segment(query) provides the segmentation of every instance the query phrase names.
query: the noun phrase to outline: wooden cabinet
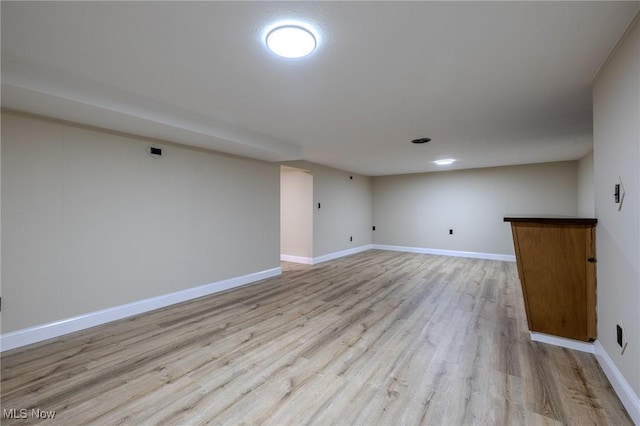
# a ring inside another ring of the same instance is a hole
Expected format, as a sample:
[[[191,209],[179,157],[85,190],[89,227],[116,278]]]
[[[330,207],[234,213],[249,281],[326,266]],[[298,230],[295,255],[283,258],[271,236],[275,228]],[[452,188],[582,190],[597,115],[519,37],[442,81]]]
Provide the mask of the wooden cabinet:
[[[529,329],[533,331],[583,341],[593,341],[597,338],[596,321],[595,230],[597,219],[588,218],[509,216],[503,219],[511,224],[519,276],[522,287]]]

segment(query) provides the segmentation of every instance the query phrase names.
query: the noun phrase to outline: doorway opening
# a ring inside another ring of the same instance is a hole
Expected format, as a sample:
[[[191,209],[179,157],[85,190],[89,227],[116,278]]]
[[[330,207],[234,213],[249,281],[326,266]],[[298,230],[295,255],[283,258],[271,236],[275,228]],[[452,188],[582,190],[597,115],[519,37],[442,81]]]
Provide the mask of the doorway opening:
[[[309,264],[313,264],[313,176],[310,171],[288,166],[281,166],[280,177],[280,204],[281,261]]]

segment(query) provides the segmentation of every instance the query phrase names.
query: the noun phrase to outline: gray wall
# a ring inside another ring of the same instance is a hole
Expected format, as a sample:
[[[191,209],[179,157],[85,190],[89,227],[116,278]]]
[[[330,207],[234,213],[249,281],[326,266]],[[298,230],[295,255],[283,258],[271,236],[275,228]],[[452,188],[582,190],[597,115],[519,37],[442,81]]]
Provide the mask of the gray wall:
[[[280,252],[284,255],[304,257],[309,259],[313,257],[313,176],[305,170],[281,166],[281,193],[280,197],[281,225],[281,243]]]
[[[373,203],[374,243],[379,244],[497,254],[514,254],[510,225],[502,221],[505,214],[552,214],[575,215],[577,206],[577,162],[563,162],[442,172],[378,177],[373,177]],[[453,235],[449,235],[448,230],[453,229]]]
[[[372,196],[371,187],[371,178],[324,166],[303,161],[292,161],[283,164],[309,170],[313,176],[313,197],[314,203],[313,224],[313,258],[370,244],[372,240],[371,226],[372,222],[371,215]],[[321,209],[317,208],[317,203],[321,203]],[[353,241],[348,240],[352,235]]]
[[[579,160],[578,165],[578,215],[584,217],[595,217],[595,204],[594,181],[594,155],[592,151]]]
[[[222,280],[279,267],[279,166],[272,164],[222,155],[165,143],[165,157],[155,160],[146,151],[150,141],[3,112],[2,117],[2,329],[3,333]]]
[[[595,199],[596,211],[599,222],[597,228],[598,339],[636,394],[640,395],[640,297],[640,204],[638,196],[640,192],[640,24],[636,21],[635,27],[617,48],[594,87],[594,157]],[[622,318],[630,343],[623,356],[616,341],[616,325]],[[618,212],[618,205],[614,203],[614,185],[619,182],[621,177],[626,191],[622,209]]]

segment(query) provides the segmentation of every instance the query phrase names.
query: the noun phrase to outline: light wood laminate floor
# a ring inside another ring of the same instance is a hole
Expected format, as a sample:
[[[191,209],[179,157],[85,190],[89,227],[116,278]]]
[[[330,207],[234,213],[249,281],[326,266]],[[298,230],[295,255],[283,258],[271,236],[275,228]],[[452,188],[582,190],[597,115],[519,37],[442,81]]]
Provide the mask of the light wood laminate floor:
[[[592,355],[529,341],[522,297],[514,263],[374,250],[314,266],[283,264],[283,276],[2,354],[1,408],[56,410],[56,417],[45,424],[75,425],[80,424],[209,424],[512,425],[526,424],[537,425],[626,425],[632,423]],[[24,424],[33,420],[4,420],[2,424]]]

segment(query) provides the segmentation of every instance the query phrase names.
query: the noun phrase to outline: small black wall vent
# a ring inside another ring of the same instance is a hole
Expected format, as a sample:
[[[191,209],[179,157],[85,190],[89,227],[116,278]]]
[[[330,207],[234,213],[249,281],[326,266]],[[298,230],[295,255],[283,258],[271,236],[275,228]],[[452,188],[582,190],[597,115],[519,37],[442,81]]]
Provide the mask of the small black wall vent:
[[[431,141],[431,138],[430,138],[424,137],[426,138],[420,138],[412,140],[411,143],[416,144],[423,144],[428,142]]]

